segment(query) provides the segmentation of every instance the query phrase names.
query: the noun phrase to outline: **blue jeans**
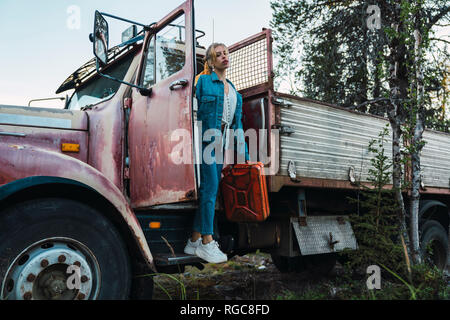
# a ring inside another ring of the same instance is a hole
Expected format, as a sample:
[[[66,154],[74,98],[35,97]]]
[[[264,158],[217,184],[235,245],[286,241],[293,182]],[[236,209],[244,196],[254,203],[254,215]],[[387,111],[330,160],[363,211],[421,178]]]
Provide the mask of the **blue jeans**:
[[[201,175],[199,193],[199,205],[194,218],[193,230],[203,235],[214,235],[214,226],[215,206],[223,164],[211,163],[213,164],[207,164],[202,160],[200,173]]]

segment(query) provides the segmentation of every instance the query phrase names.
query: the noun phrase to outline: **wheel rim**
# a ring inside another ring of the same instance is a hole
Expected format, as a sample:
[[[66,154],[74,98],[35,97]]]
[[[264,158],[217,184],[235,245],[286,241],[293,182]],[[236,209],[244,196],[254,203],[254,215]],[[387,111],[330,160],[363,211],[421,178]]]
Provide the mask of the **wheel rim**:
[[[70,238],[47,238],[34,243],[21,252],[10,265],[2,283],[1,294],[1,299],[22,300],[77,300],[93,299],[97,297],[100,287],[100,270],[98,262],[95,256],[85,245],[78,241]]]

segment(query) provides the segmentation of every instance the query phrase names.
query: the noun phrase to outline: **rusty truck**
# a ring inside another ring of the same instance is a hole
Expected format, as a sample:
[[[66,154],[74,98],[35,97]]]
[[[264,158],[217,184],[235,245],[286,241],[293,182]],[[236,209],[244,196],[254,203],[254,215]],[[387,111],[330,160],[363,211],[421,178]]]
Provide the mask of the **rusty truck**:
[[[105,13],[96,12],[92,38],[95,57],[71,74],[57,89],[57,93],[73,91],[64,109],[36,108],[0,105],[0,299],[135,299],[152,297],[153,283],[150,274],[182,272],[187,264],[201,268],[205,262],[195,256],[183,254],[183,248],[190,235],[198,198],[200,166],[195,160],[199,152],[194,79],[203,68],[205,49],[199,42],[204,33],[195,29],[194,0],[187,0],[159,21],[151,24],[141,24]],[[357,193],[356,179],[367,183],[371,156],[367,150],[368,142],[376,137],[388,122],[385,118],[347,110],[334,105],[274,91],[274,82],[271,29],[263,29],[260,33],[229,46],[231,65],[227,75],[243,96],[243,124],[245,130],[256,129],[258,144],[265,146],[264,164],[268,171],[266,177],[271,213],[265,222],[257,222],[244,218],[239,221],[228,221],[218,201],[214,236],[229,257],[259,250],[270,254],[279,271],[295,271],[307,262],[315,268],[326,270],[335,264],[336,253],[346,248],[357,249],[357,243],[348,216],[356,209],[346,198]],[[450,195],[450,134],[426,130],[423,137],[427,142],[422,155],[422,182],[420,212],[421,241],[433,246],[433,260],[442,268],[447,262]],[[132,25],[120,45],[109,48],[108,25],[105,17],[127,21]],[[172,138],[172,132],[181,129],[188,134],[189,140],[183,142],[184,156],[193,160],[174,164],[172,151],[180,142]]]

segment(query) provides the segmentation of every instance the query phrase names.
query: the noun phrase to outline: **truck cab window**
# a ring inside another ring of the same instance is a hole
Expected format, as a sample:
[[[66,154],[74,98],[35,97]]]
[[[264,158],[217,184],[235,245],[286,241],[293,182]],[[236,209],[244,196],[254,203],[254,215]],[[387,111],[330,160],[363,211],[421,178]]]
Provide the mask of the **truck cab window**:
[[[105,78],[106,77],[95,76],[95,77],[79,88],[75,91],[70,99],[68,107],[69,110],[78,110],[89,105],[96,104],[112,97],[117,91],[121,83]],[[131,53],[129,56],[116,63],[106,70],[105,73],[119,79],[124,79],[134,57]]]
[[[185,17],[182,15],[159,31],[151,40],[147,51],[147,55],[145,63],[143,78],[143,87],[150,87],[156,83],[161,81],[181,70],[185,64],[186,49],[185,36]]]

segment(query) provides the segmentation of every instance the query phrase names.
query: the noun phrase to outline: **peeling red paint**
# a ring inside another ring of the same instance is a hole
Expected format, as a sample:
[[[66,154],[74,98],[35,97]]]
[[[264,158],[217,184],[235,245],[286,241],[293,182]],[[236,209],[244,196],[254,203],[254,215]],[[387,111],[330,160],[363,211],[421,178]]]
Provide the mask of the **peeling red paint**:
[[[190,111],[192,107],[192,83],[190,83],[194,77],[192,49],[192,33],[191,18],[192,10],[190,1],[187,1],[164,18],[157,24],[156,29],[166,24],[181,13],[185,12],[186,30],[186,63],[182,70],[155,84],[152,88],[153,92],[150,97],[143,97],[137,90],[133,89],[132,94],[133,105],[131,112],[129,125],[130,157],[130,165],[131,203],[133,208],[142,208],[156,205],[186,201],[186,194],[190,191],[196,189],[195,171],[193,158],[190,164],[176,164],[172,162],[171,157],[172,151],[177,143],[170,140],[171,134],[174,130],[183,129],[192,134],[192,115]],[[171,83],[184,78],[190,82],[187,86],[173,90],[168,89]],[[148,34],[144,42],[144,48],[149,40]],[[147,57],[141,57],[142,61]]]
[[[149,248],[136,217],[130,207],[120,190],[99,171],[85,163],[61,153],[40,148],[26,145],[24,149],[19,150],[0,143],[1,164],[0,179],[3,184],[28,177],[37,176],[49,176],[60,177],[80,182],[90,187],[95,190],[109,201],[121,214],[124,220],[128,225],[140,247],[144,256],[149,264],[152,265],[153,261]]]

